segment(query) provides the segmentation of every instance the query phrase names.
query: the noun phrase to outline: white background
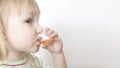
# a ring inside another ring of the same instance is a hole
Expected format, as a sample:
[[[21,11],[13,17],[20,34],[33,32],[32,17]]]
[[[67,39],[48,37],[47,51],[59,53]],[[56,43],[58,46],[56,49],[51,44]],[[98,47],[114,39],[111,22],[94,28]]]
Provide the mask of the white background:
[[[68,68],[120,68],[120,0],[37,0],[37,2],[39,6],[41,11],[40,24],[44,27],[48,27],[52,28],[57,32],[58,32],[62,39],[63,39],[64,45],[64,50]],[[46,50],[42,50],[41,48],[40,54],[42,55],[37,54],[40,58],[44,59],[49,62],[52,60],[50,55]]]

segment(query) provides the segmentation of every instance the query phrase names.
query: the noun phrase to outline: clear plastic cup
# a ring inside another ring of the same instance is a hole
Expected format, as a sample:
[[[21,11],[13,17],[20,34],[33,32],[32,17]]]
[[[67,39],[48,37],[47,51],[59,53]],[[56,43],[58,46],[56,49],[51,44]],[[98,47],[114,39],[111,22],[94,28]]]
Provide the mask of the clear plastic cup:
[[[52,40],[47,36],[46,35],[44,31],[43,33],[38,35],[41,39],[40,41],[45,47],[52,43]]]

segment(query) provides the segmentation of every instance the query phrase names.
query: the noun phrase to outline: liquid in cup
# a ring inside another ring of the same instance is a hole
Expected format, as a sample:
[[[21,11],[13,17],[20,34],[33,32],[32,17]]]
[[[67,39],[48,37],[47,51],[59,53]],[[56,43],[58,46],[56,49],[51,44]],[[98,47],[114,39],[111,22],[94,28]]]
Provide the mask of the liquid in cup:
[[[43,38],[39,41],[45,46],[45,47],[52,43],[52,40],[47,36],[43,34],[39,34],[39,37]]]

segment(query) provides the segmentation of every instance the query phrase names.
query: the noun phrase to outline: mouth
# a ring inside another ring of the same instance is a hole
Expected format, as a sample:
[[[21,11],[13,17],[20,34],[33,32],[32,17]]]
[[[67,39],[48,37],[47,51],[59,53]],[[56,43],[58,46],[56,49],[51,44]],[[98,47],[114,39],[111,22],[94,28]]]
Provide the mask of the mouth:
[[[42,40],[39,38],[38,38],[32,43],[33,47],[35,44],[38,46],[42,43],[40,41]]]
[[[39,35],[35,41],[34,41],[32,45],[38,44],[36,45],[38,45],[42,44],[47,45],[52,42],[51,41],[49,38],[50,37],[45,36],[47,35],[39,34]]]

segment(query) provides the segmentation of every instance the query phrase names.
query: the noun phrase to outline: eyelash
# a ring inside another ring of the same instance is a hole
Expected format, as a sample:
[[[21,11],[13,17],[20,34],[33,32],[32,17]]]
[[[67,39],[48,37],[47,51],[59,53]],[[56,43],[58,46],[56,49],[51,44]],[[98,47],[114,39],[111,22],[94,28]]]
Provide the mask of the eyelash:
[[[32,19],[29,19],[24,22],[28,23],[32,23]]]

